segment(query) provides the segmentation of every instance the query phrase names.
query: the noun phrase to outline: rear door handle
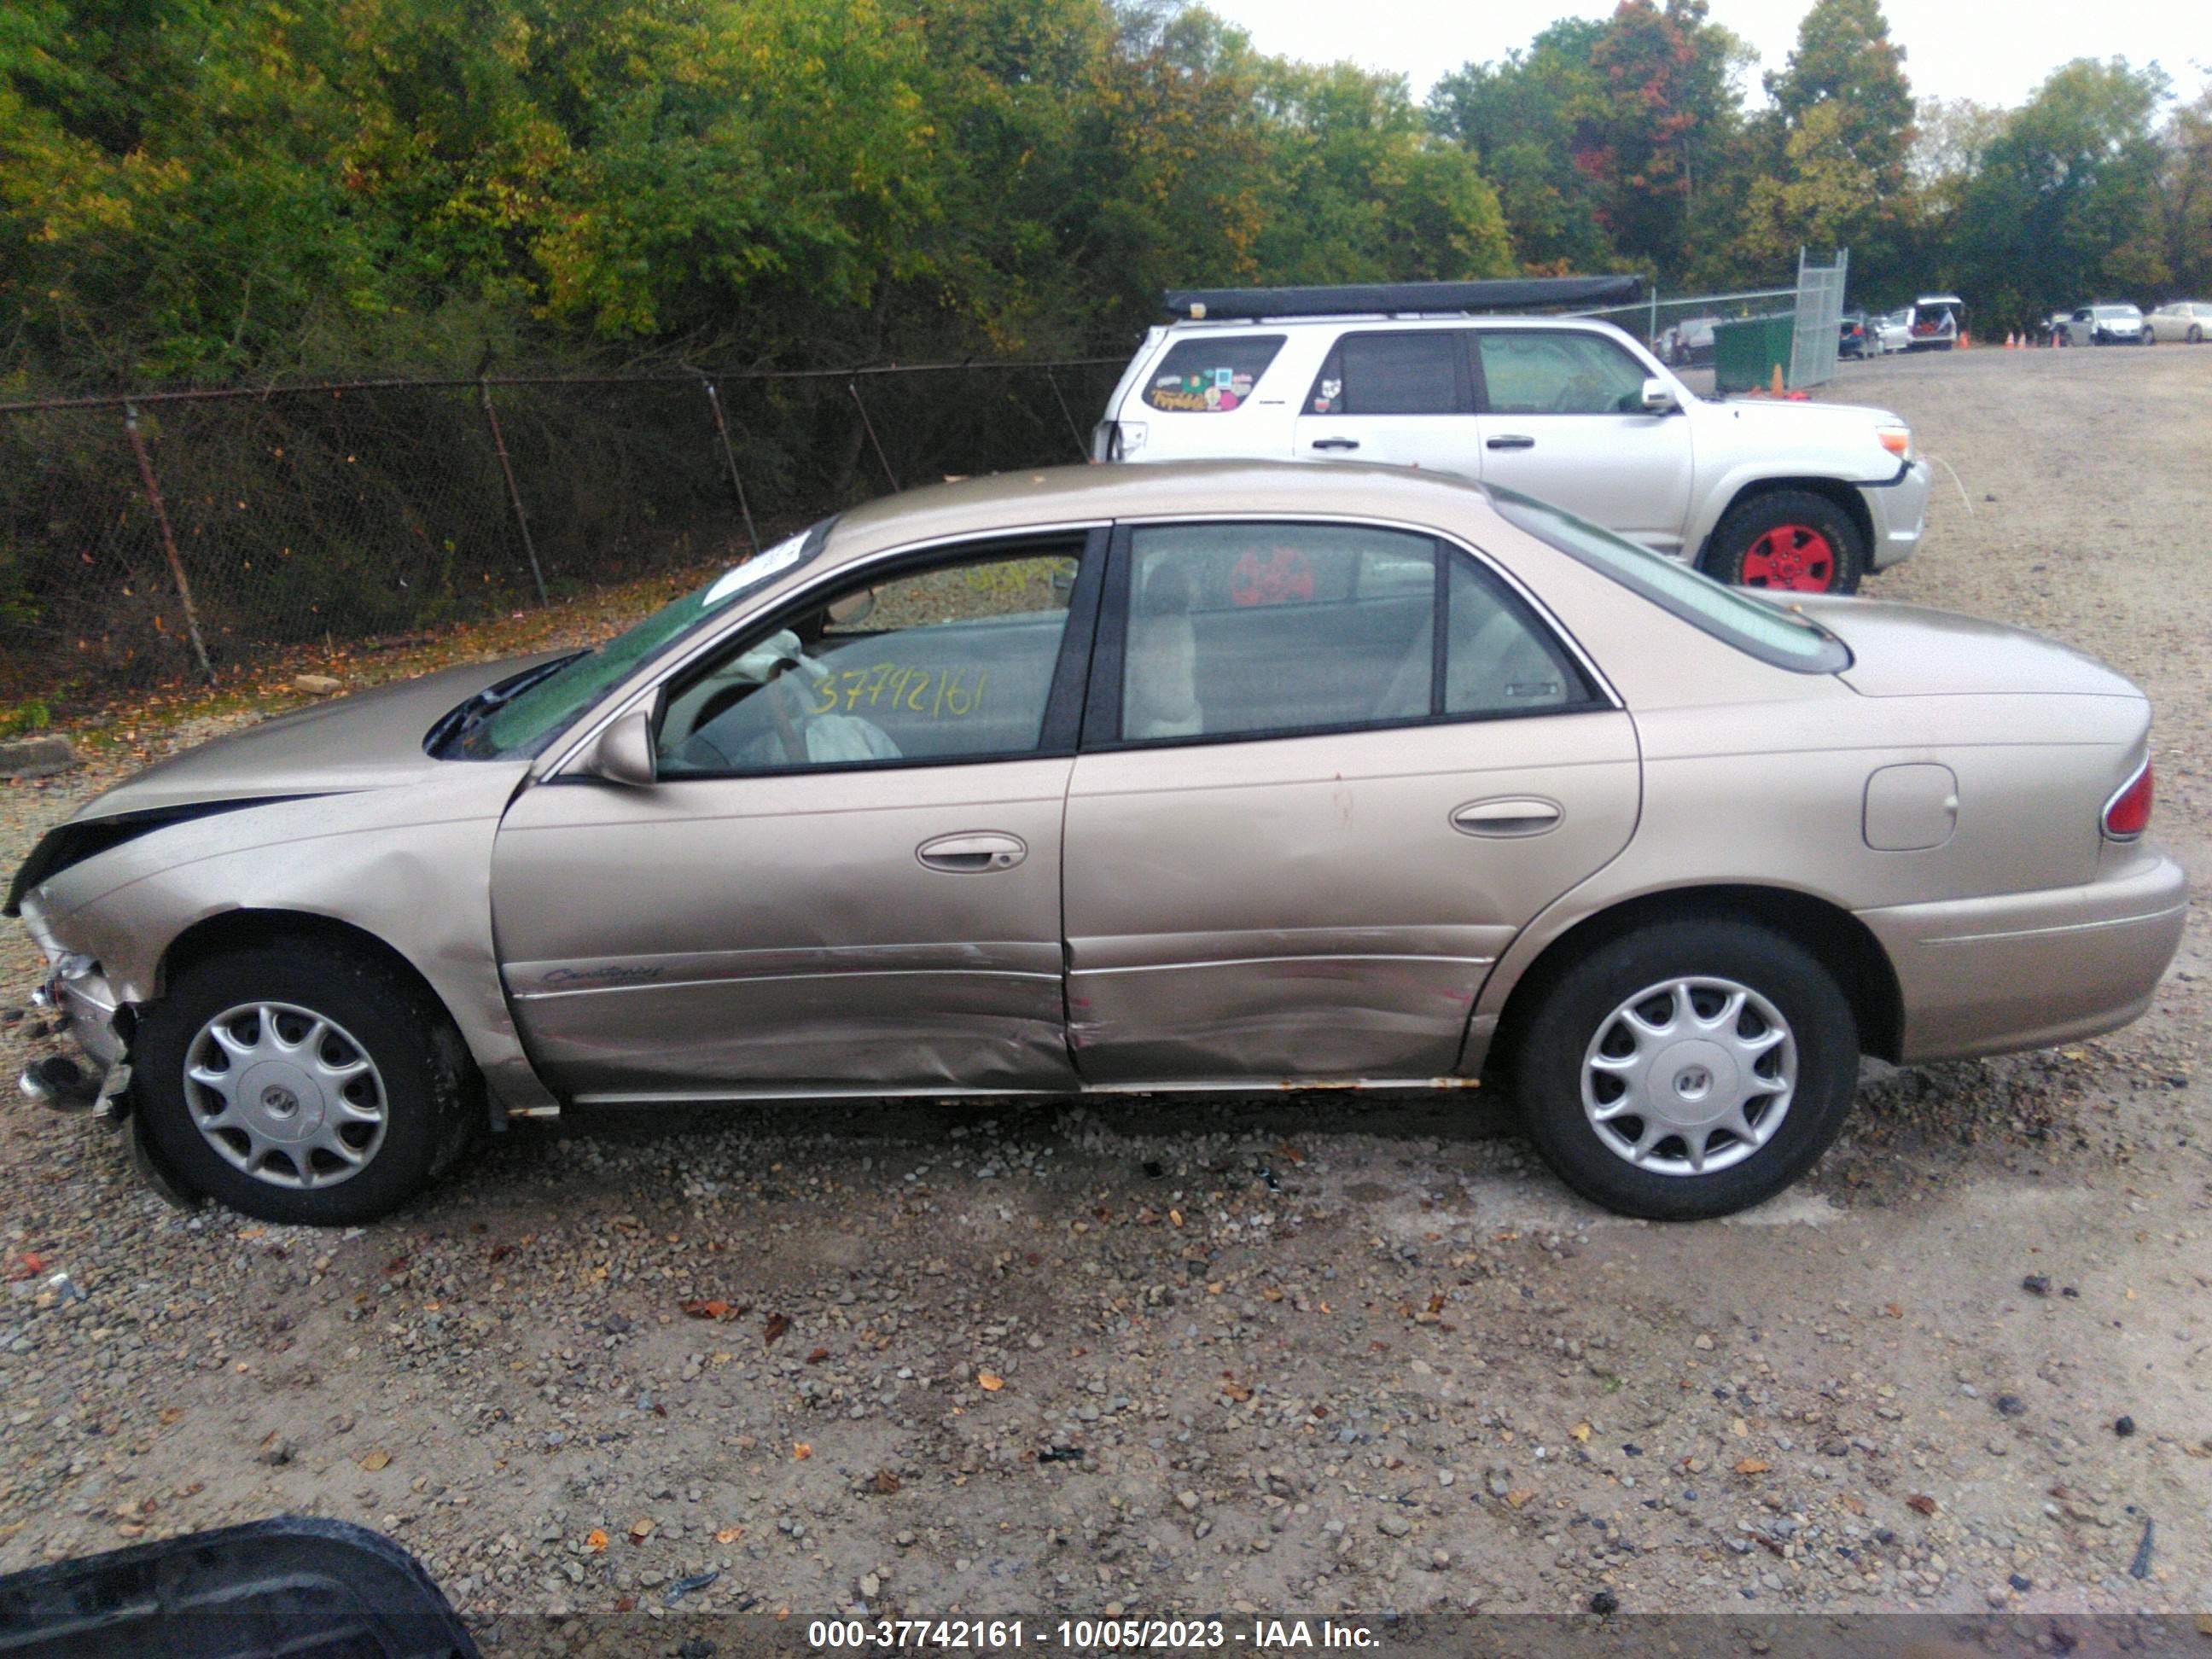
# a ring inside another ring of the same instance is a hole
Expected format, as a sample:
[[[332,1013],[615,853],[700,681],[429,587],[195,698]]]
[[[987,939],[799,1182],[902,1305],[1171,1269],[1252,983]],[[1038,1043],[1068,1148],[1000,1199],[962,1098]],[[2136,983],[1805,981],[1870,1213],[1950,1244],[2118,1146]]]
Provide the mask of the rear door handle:
[[[1539,798],[1500,798],[1468,804],[1455,810],[1451,815],[1452,826],[1462,833],[1490,838],[1517,838],[1543,834],[1559,826],[1565,815],[1559,803]]]
[[[1492,450],[1526,450],[1534,447],[1535,441],[1533,437],[1522,434],[1502,434],[1486,440],[1486,447]]]
[[[1356,450],[1360,447],[1358,441],[1346,438],[1336,437],[1315,441],[1310,447],[1316,450],[1340,450],[1345,451]]]
[[[1024,860],[1029,848],[1018,836],[996,832],[969,832],[940,836],[924,842],[916,850],[917,860],[926,867],[951,873],[980,873],[1010,868]]]

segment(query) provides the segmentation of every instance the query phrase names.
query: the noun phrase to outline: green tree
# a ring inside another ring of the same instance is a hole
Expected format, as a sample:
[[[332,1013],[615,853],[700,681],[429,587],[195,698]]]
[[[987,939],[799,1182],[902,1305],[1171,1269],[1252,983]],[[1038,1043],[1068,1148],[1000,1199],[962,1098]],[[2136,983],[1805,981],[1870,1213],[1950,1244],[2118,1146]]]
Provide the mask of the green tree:
[[[2056,71],[1990,143],[1963,196],[1953,231],[1953,267],[1974,295],[1990,328],[2025,326],[2051,308],[2164,279],[2153,215],[2163,161],[2154,119],[2168,83],[2157,68],[2133,69],[2124,60],[2080,59]]]
[[[2176,297],[2201,297],[2212,292],[2212,90],[2174,112],[2162,137],[2163,166],[2154,211],[2161,258],[2166,270],[2165,287]]]
[[[1817,0],[1801,23],[1797,44],[1782,70],[1765,76],[1766,88],[1785,125],[1794,133],[1815,109],[1832,108],[1835,118],[1821,148],[1838,146],[1868,174],[1873,189],[1886,195],[1903,189],[1905,162],[1911,142],[1914,106],[1901,48],[1893,42],[1879,0]]]
[[[1438,80],[1425,106],[1431,130],[1468,149],[1497,191],[1516,255],[1526,270],[1559,274],[1617,269],[1620,261],[1603,222],[1603,185],[1593,173],[1578,164],[1576,142],[1580,121],[1602,98],[1602,84],[1592,61],[1592,51],[1606,26],[1601,20],[1566,19],[1540,32],[1526,51],[1512,51],[1497,64],[1470,64]]]

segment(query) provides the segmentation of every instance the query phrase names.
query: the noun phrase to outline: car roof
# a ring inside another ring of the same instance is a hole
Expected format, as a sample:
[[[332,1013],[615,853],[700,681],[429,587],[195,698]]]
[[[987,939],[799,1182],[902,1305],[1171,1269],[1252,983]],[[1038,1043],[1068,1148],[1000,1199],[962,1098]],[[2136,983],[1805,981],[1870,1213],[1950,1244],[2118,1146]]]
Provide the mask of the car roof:
[[[854,508],[835,522],[820,556],[820,568],[909,543],[1095,524],[1111,520],[1172,516],[1331,517],[1397,520],[1440,528],[1495,517],[1487,491],[1473,481],[1419,469],[1363,463],[1233,460],[1192,460],[1150,464],[1073,465],[1016,471],[917,488]]]

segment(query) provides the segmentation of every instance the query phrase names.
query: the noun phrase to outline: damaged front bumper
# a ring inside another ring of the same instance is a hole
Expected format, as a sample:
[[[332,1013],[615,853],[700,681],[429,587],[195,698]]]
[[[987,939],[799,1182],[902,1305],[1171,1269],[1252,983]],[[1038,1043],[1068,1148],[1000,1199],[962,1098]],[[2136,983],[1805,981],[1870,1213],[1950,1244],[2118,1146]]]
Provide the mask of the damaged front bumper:
[[[68,1061],[45,1060],[32,1066],[19,1081],[25,1094],[64,1109],[92,1105],[99,1116],[121,1115],[129,1087],[128,1040],[117,997],[96,960],[62,947],[32,901],[22,904],[22,918],[49,962],[49,974],[33,996],[33,1005],[62,1017],[93,1073],[88,1076]]]

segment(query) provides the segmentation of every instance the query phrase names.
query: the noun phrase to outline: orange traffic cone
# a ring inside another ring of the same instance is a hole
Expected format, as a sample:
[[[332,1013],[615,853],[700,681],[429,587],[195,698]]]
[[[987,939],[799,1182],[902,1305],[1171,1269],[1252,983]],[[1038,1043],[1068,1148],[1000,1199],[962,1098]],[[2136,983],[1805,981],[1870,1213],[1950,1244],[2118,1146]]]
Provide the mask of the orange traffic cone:
[[[1770,391],[1771,396],[1781,398],[1784,392],[1784,376],[1782,366],[1778,362],[1773,365]]]
[[[2019,343],[2016,333],[2008,330],[2006,343],[2006,349],[2017,349]]]
[[[1957,337],[1956,345],[1958,349],[1962,350],[1969,349],[1971,345],[1970,337],[1966,331],[1961,330]]]

